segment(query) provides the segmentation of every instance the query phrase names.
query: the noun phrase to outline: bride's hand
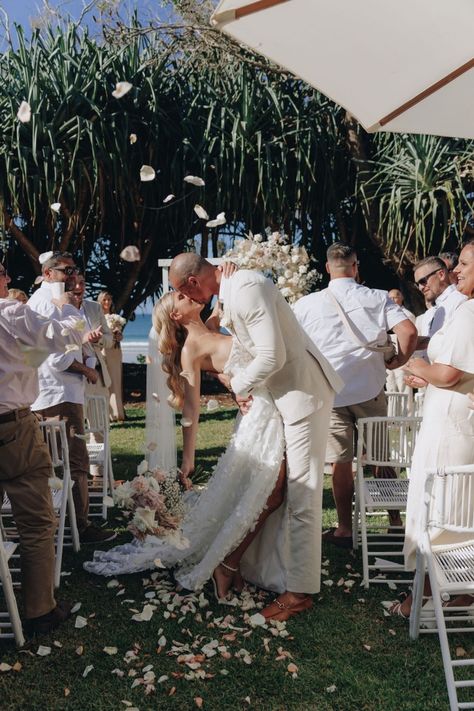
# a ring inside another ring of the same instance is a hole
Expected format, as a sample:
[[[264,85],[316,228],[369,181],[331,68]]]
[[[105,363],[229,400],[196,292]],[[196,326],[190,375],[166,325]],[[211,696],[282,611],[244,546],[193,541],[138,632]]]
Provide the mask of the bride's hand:
[[[178,469],[178,474],[179,480],[185,490],[188,490],[192,488],[192,481],[190,477],[194,471],[194,467],[188,467],[182,463],[181,469]]]
[[[238,266],[234,263],[230,261],[225,261],[220,265],[216,268],[220,271],[221,271],[224,277],[227,278],[231,276],[238,270]]]

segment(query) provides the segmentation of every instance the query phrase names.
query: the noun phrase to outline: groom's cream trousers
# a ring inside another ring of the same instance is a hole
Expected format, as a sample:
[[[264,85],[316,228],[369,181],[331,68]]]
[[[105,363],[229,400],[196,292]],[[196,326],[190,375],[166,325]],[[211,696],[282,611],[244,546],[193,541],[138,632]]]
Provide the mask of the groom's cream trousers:
[[[334,392],[324,376],[319,365],[310,355],[314,370],[319,369],[319,376],[315,385],[315,396],[320,404],[320,408],[310,415],[292,424],[284,424],[287,464],[288,538],[287,561],[287,591],[312,594],[320,591],[321,565],[322,500],[324,466],[329,423],[334,396]]]

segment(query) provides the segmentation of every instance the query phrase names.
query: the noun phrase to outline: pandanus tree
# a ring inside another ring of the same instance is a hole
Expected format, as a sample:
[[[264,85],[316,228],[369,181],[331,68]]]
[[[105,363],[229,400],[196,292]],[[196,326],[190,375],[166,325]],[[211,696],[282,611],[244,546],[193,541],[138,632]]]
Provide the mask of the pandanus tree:
[[[345,112],[311,88],[246,51],[209,32],[200,15],[179,26],[134,26],[97,41],[71,23],[62,29],[36,31],[28,42],[18,28],[18,44],[0,57],[0,216],[3,243],[16,275],[23,277],[17,286],[29,287],[39,270],[38,254],[51,249],[71,250],[82,265],[92,289],[108,288],[126,317],[161,286],[157,260],[188,248],[199,235],[202,254],[218,250],[219,236],[261,231],[266,227],[283,229],[293,240],[300,240],[322,261],[326,246],[336,238],[355,244],[361,255],[368,282],[387,287],[419,256],[448,244],[457,244],[472,229],[473,191],[473,143],[436,138],[365,134]],[[224,210],[227,224],[210,229],[192,208],[198,203],[213,217]],[[120,253],[127,244],[138,247],[140,259],[131,263],[121,260]],[[31,119],[23,124],[16,114],[22,100],[31,106]],[[133,87],[119,99],[113,96],[115,84],[127,80]],[[139,180],[142,165],[153,167],[157,177],[148,183]],[[204,187],[183,181],[189,175],[202,177]],[[50,207],[59,202],[59,213]]]

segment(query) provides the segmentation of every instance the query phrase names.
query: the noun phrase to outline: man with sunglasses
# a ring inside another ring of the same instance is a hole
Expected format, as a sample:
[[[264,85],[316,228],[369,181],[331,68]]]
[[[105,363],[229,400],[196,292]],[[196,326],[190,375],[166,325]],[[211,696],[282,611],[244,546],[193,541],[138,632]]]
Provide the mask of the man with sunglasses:
[[[44,417],[59,417],[65,420],[68,437],[71,477],[74,481],[73,495],[80,540],[82,544],[98,544],[113,539],[116,535],[114,531],[101,528],[91,523],[88,518],[89,508],[89,492],[88,488],[89,460],[86,443],[82,436],[84,432],[84,401],[86,380],[93,383],[97,382],[98,372],[84,363],[83,352],[79,350],[52,354],[38,369],[40,393],[31,409]],[[79,272],[70,253],[64,252],[52,252],[41,256],[43,280],[40,287],[29,300],[28,305],[37,312],[50,318],[57,318],[57,309],[53,302],[61,289],[56,286],[63,283],[67,292],[67,282]],[[102,337],[101,329],[97,329],[89,343],[97,343]]]
[[[414,269],[414,277],[415,283],[422,293],[426,301],[435,303],[431,321],[428,326],[428,336],[418,339],[417,349],[426,349],[429,339],[447,322],[451,319],[456,309],[467,297],[460,293],[450,279],[449,271],[445,263],[440,257],[430,256],[417,263]]]
[[[78,327],[81,320],[79,311],[74,307],[72,295],[65,293],[56,303],[57,319],[49,319],[35,313],[28,305],[8,298],[8,286],[10,278],[4,266],[0,263],[0,508],[4,493],[9,497],[20,540],[20,563],[22,575],[22,594],[24,606],[25,631],[29,637],[51,632],[70,616],[71,605],[64,601],[56,601],[54,594],[54,575],[55,561],[54,538],[57,526],[48,480],[52,472],[51,459],[39,427],[38,419],[29,407],[38,395],[37,359],[56,351],[63,351],[67,345],[80,347],[89,340],[90,334]]]

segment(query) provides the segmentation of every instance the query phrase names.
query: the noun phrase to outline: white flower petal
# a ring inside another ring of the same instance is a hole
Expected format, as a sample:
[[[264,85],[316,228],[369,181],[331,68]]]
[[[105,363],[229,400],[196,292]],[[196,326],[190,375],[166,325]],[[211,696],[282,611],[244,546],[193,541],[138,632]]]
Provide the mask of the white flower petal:
[[[49,260],[52,257],[54,253],[53,251],[47,251],[47,252],[40,254],[38,258],[39,263],[42,264]]]
[[[50,654],[51,652],[51,647],[47,646],[40,645],[36,653],[39,656],[46,656]]]
[[[337,689],[336,685],[332,685],[326,688],[326,692],[330,693],[334,693]]]
[[[21,123],[28,123],[31,119],[31,108],[28,102],[22,101],[19,108],[17,113],[17,117]]]
[[[221,211],[214,220],[211,220],[206,223],[206,226],[212,228],[220,226],[226,224],[226,220],[225,213]]]
[[[194,211],[199,218],[205,220],[209,220],[209,216],[207,212],[201,205],[197,204],[194,207]]]
[[[119,99],[126,95],[133,87],[131,83],[124,81],[116,83],[116,87],[114,91],[112,91],[112,97]]]
[[[87,619],[83,617],[78,615],[75,621],[75,625],[74,625],[76,629],[81,629],[85,627],[88,623]]]
[[[113,646],[107,646],[103,648],[103,650],[104,652],[109,655],[113,655],[117,654],[118,650],[118,648]]]
[[[135,133],[131,133],[129,137],[129,141],[131,145],[135,144],[136,143],[138,139],[137,140],[137,136]]]
[[[143,182],[149,182],[154,180],[156,176],[156,172],[155,171],[151,166],[147,165],[142,165],[142,166],[140,170],[140,180]]]
[[[121,259],[128,262],[134,262],[140,260],[140,252],[137,247],[133,245],[126,246],[121,252],[120,257]]]
[[[59,202],[55,202],[50,205],[50,209],[54,212],[58,214],[59,214],[61,208],[61,204]]]
[[[158,403],[160,402],[160,398],[157,393],[154,392],[153,394],[152,392],[152,396],[154,400]]]
[[[74,613],[78,612],[82,605],[82,603],[81,602],[77,602],[71,609],[71,614],[76,614]]]
[[[173,194],[169,194],[163,199],[163,203],[167,203],[174,199],[175,197],[175,195]]]
[[[201,178],[197,176],[189,175],[184,178],[184,182],[200,187],[204,186],[205,185],[205,181]]]
[[[84,670],[82,676],[83,678],[87,677],[90,672],[94,669],[94,666],[92,665],[88,665]]]
[[[12,668],[12,666],[4,662],[0,663],[0,672],[7,672],[11,670]]]
[[[210,398],[207,403],[206,408],[208,412],[213,412],[218,410],[220,406],[219,407],[219,402],[215,399]]]
[[[80,349],[79,345],[75,344],[67,344],[65,348],[65,353],[79,351]]]

